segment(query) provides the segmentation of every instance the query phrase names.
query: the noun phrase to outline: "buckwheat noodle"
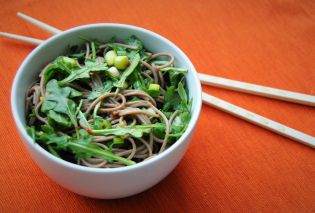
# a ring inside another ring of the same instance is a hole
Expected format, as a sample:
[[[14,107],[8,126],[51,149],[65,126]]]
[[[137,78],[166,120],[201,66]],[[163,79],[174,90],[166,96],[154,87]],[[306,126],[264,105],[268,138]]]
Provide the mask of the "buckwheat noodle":
[[[116,155],[138,162],[147,160],[164,151],[170,146],[168,136],[171,131],[171,126],[179,112],[178,110],[174,111],[167,116],[160,107],[164,104],[164,94],[169,86],[169,77],[166,78],[162,71],[163,68],[174,66],[174,55],[164,52],[157,53],[145,52],[147,57],[140,61],[140,75],[144,78],[153,81],[160,86],[160,95],[155,98],[143,91],[138,89],[133,89],[130,87],[120,90],[118,93],[114,91],[108,92],[102,94],[92,101],[88,97],[92,90],[104,84],[100,76],[96,71],[86,82],[80,83],[72,82],[65,85],[83,93],[81,110],[86,116],[90,124],[94,123],[93,116],[100,116],[110,122],[113,128],[119,127],[152,124],[158,122],[165,124],[164,137],[160,138],[151,132],[140,138],[136,138],[129,135],[125,136],[123,146],[112,147],[112,152]],[[40,110],[45,98],[46,85],[45,84],[45,71],[49,63],[40,74],[38,80],[26,91],[26,115],[34,112],[34,116],[27,120],[28,125],[35,125],[49,124],[48,119]],[[124,164],[113,161],[112,162],[96,156],[78,159],[77,163],[84,166],[96,168],[114,168],[126,166]],[[97,135],[92,137],[91,143],[105,150],[109,149],[108,143],[112,141],[115,137],[114,135],[106,136]],[[111,49],[106,43],[98,47],[96,60],[100,63],[104,63],[104,55]],[[92,47],[87,42],[85,48],[85,59],[92,59]],[[138,50],[134,46],[116,42],[115,45],[132,50]],[[156,65],[155,61],[161,58],[165,59],[163,64]],[[73,129],[61,131],[60,135],[75,131]],[[84,123],[79,122],[79,128],[87,129]],[[84,67],[85,65],[80,63],[79,66]]]

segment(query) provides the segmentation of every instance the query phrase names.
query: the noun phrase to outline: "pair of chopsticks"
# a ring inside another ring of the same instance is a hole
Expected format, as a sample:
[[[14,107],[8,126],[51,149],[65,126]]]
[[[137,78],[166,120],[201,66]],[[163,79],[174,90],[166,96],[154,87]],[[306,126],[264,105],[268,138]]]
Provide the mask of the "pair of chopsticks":
[[[204,103],[235,116],[254,124],[291,139],[309,146],[315,149],[315,137],[306,134],[264,117],[245,109],[232,104],[216,97],[203,92],[202,97],[203,103]],[[315,96],[284,90],[242,82],[199,73],[198,76],[202,84],[208,85],[251,94],[257,95],[280,100],[301,104],[311,106],[315,106]],[[62,31],[58,29],[33,18],[22,13],[18,12],[17,16],[53,34],[61,33]],[[0,32],[0,36],[6,37],[38,45],[45,41],[38,39],[4,32]]]

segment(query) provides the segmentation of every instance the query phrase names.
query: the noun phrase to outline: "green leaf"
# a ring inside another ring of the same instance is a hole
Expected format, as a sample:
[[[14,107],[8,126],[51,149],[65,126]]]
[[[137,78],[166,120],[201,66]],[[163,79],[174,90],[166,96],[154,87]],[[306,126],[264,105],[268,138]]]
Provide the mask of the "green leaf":
[[[35,141],[35,126],[27,126],[26,129],[27,132],[30,137]]]
[[[164,128],[165,125],[160,123],[154,123],[156,124],[139,125],[131,126],[127,126],[123,128],[116,128],[110,129],[94,130],[92,131],[93,135],[110,135],[123,136],[128,134],[134,137],[138,138],[142,137],[144,133],[150,133],[151,130],[155,128]]]
[[[116,137],[112,140],[114,141],[110,144],[109,149],[110,150],[112,150],[113,146],[116,145],[120,145],[124,144],[124,139],[121,137]]]
[[[35,135],[36,139],[36,142],[40,142],[50,146],[56,151],[59,150],[67,150],[67,145],[68,141],[70,138],[71,137],[65,134],[63,135],[58,135],[53,131],[51,127],[46,125],[43,125],[41,126],[43,131],[37,131]]]
[[[130,37],[126,39],[124,43],[128,45],[132,46],[136,49],[141,50],[143,47],[143,45],[141,41],[134,35],[130,36]]]
[[[178,135],[181,135],[186,129],[190,120],[190,113],[186,111],[185,111],[176,116],[171,125],[171,134],[174,133],[172,134],[181,133]]]
[[[46,67],[44,71],[45,83],[47,83],[56,73],[60,73],[65,75],[70,74],[72,70],[78,68],[78,63],[76,59],[71,58],[64,56],[59,56],[47,67]]]
[[[110,92],[114,86],[113,87],[113,82],[109,80],[108,80],[103,83],[103,87],[98,87],[92,90],[88,97],[88,100],[92,101],[93,100],[97,98],[101,95],[105,93]]]
[[[79,145],[90,147],[94,147],[94,146],[98,147],[98,146],[91,144],[91,142],[92,136],[88,134],[85,130],[81,129],[79,131],[79,138],[71,140],[72,143],[81,144]],[[89,152],[87,152],[81,149],[82,148],[78,148],[75,146],[70,146],[71,151],[77,156],[75,157],[79,159],[82,158],[88,158],[94,155]],[[71,143],[67,144],[70,145],[70,144]]]
[[[48,145],[47,147],[49,152],[55,156],[61,159],[60,155],[58,153],[52,146]]]
[[[67,116],[60,113],[56,112],[52,110],[49,110],[47,115],[49,119],[49,121],[48,119],[50,125],[52,125],[54,124],[50,122],[52,121],[55,122],[62,126],[67,127],[71,127],[72,123]]]
[[[53,63],[57,65],[60,69],[66,71],[68,73],[69,73],[74,69],[79,67],[78,64],[77,60],[75,59],[70,58],[65,56],[61,56],[57,57],[55,61]]]
[[[69,46],[67,50],[67,54],[65,54],[69,56],[67,57],[78,59],[76,60],[80,60],[82,61],[85,57],[85,53],[86,53],[85,49],[80,47],[77,45],[71,45],[73,46]]]
[[[49,125],[43,124],[45,125],[41,125],[41,127],[42,131],[43,131],[48,134],[50,134],[54,133],[54,131],[53,127],[52,127]]]
[[[140,61],[140,55],[138,54],[136,54],[132,60],[131,63],[126,69],[121,76],[120,80],[119,81],[114,83],[114,86],[120,88],[122,88],[123,87],[126,80],[129,75],[135,70],[138,65]]]
[[[106,64],[92,63],[87,63],[85,67],[76,69],[71,72],[69,76],[64,79],[58,82],[62,85],[69,83],[75,80],[80,79],[90,78],[90,72],[93,71],[104,71],[108,69],[107,65]]]
[[[69,102],[74,102],[68,98],[77,97],[82,94],[69,87],[60,87],[55,79],[54,79],[50,81],[49,81],[46,87],[46,93],[44,101],[42,106],[41,109],[42,112],[46,113],[50,110],[53,110],[60,113],[68,114],[68,106]]]
[[[165,136],[165,126],[162,128],[154,128],[152,132],[153,132],[154,136],[158,137],[159,138],[164,138]]]
[[[173,109],[179,110],[179,114],[175,117],[171,125],[171,130],[169,135],[168,136],[169,138],[173,138],[177,139],[183,134],[187,127],[191,117],[190,112],[190,103],[188,103],[188,97],[185,89],[182,83],[183,82],[179,82],[178,87],[178,94],[180,98],[180,104],[179,104]]]
[[[60,157],[58,151],[62,150],[65,151],[69,150],[75,154],[76,158],[80,159],[81,158],[86,158],[96,156],[112,161],[116,161],[122,163],[126,165],[134,165],[135,162],[122,157],[118,156],[114,154],[109,150],[105,150],[91,143],[92,136],[88,134],[85,130],[81,129],[79,130],[78,139],[73,139],[69,136],[65,134],[66,135],[57,135],[55,132],[51,131],[51,127],[47,126],[48,125],[43,125],[44,129],[49,132],[38,131],[35,136],[36,140],[47,145],[48,151],[57,157]]]
[[[188,100],[186,92],[182,83],[181,81],[178,85],[178,93],[180,97],[182,102],[186,104],[187,104],[187,100]]]
[[[84,112],[83,114],[80,110],[78,114],[78,119],[80,120],[80,124],[81,122],[85,127],[90,128],[91,128],[90,125],[85,117]]]
[[[180,72],[167,72],[169,73],[169,77],[171,85],[177,87],[179,82],[183,80],[184,78],[184,74]]]
[[[68,122],[65,121],[70,121],[75,127],[76,125],[76,118],[75,114],[76,110],[76,105],[74,101],[69,98],[77,97],[82,95],[81,93],[69,87],[60,87],[55,79],[53,79],[47,83],[46,89],[46,93],[44,101],[42,106],[41,107],[41,111],[44,113],[48,114],[48,117],[59,124],[63,126],[65,126],[69,127]]]
[[[100,157],[106,159],[104,160],[117,161],[126,165],[133,165],[136,163],[135,162],[119,156],[114,154],[110,151],[109,150],[105,150],[96,145],[92,144],[91,141],[92,136],[88,134],[85,130],[81,129],[79,133],[80,134],[80,138],[67,143],[69,144],[68,145],[71,150],[76,156],[78,158],[86,158],[94,156]]]
[[[179,96],[177,92],[176,94],[175,87],[173,86],[169,86],[171,87],[168,87],[164,95],[164,100],[163,111],[174,110],[179,106],[181,101]]]
[[[57,134],[53,133],[48,135],[48,139],[46,143],[48,145],[55,146],[53,147],[57,150],[65,150],[63,151],[67,150],[68,142],[70,138],[68,135],[64,135],[58,136]]]
[[[136,164],[135,162],[125,158],[118,156],[107,150],[102,149],[99,147],[95,145],[89,144],[79,143],[75,143],[71,142],[70,141],[69,146],[73,151],[74,153],[78,155],[78,157],[84,158],[94,156],[100,157],[105,159],[106,160],[112,160],[117,161],[126,165],[132,165]]]
[[[137,66],[134,72],[133,71],[131,75],[130,75],[128,80],[131,82],[132,82],[132,86],[134,89],[138,89],[146,92],[147,88],[145,80],[141,75],[140,72],[140,66]]]
[[[59,68],[58,65],[57,65],[53,63],[49,65],[45,68],[44,72],[44,76],[45,82],[46,83],[52,78],[55,73],[61,70],[63,70]],[[68,73],[64,73],[62,74],[66,74]]]
[[[107,129],[111,129],[112,127],[111,123],[109,122],[111,121],[106,120],[99,116],[96,116],[95,120],[94,118],[94,123],[92,128],[96,130]]]
[[[117,55],[121,56],[125,56],[127,55],[127,51],[126,48],[125,48],[113,43],[108,43],[110,44],[107,44],[110,48],[116,51]]]

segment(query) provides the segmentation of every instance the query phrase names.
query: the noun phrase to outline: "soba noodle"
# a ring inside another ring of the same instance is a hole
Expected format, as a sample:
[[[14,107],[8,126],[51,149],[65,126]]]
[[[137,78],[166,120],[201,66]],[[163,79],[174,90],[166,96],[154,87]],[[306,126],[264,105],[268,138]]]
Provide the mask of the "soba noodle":
[[[103,44],[97,41],[89,41],[81,47],[77,46],[71,48],[65,56],[60,56],[46,66],[41,72],[39,77],[26,93],[26,110],[27,130],[31,137],[44,148],[55,156],[80,165],[96,168],[117,168],[147,160],[162,152],[178,140],[187,127],[190,117],[190,110],[191,102],[187,97],[188,92],[185,81],[186,69],[174,67],[175,59],[172,54],[164,52],[152,53],[145,49],[141,41],[134,36],[130,36],[124,43],[120,43],[113,39]],[[124,60],[128,59],[127,64],[123,68],[118,59]],[[114,57],[114,62],[109,60],[111,53]]]

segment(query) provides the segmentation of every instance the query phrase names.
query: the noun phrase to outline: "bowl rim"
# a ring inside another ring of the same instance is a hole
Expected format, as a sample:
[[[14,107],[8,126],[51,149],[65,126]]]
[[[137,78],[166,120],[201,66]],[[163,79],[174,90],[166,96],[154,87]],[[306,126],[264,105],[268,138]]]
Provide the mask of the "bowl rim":
[[[193,130],[197,123],[200,114],[202,101],[201,85],[195,68],[190,60],[183,51],[172,42],[164,37],[150,30],[144,29],[144,28],[132,25],[116,23],[99,23],[95,24],[81,25],[61,32],[53,36],[46,40],[34,49],[23,61],[15,75],[11,90],[11,110],[13,115],[14,121],[20,135],[24,138],[23,143],[28,143],[38,152],[55,163],[61,166],[76,170],[79,170],[83,172],[102,173],[118,173],[141,169],[160,160],[165,156],[172,153],[179,145],[183,143]],[[64,35],[85,29],[95,27],[111,27],[124,28],[141,32],[157,38],[167,43],[173,49],[184,58],[186,63],[192,68],[189,72],[192,72],[194,78],[193,80],[195,88],[196,97],[192,100],[195,101],[195,108],[193,112],[188,126],[184,133],[174,144],[164,151],[151,159],[138,163],[134,165],[116,168],[95,168],[78,165],[56,157],[36,143],[33,140],[27,133],[24,125],[18,115],[18,108],[16,103],[18,87],[18,82],[22,81],[23,71],[29,60],[41,49],[46,47],[50,43],[56,40],[61,39]]]

